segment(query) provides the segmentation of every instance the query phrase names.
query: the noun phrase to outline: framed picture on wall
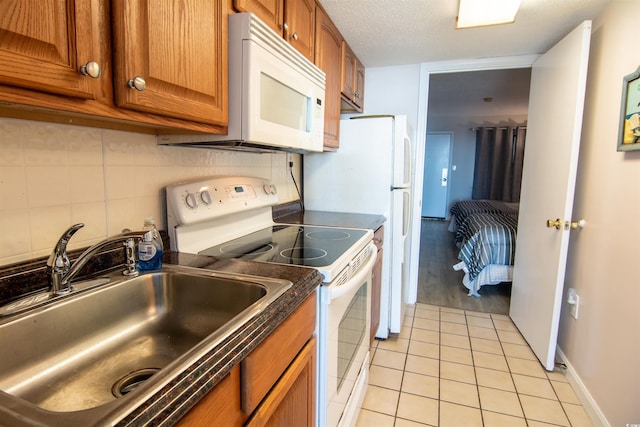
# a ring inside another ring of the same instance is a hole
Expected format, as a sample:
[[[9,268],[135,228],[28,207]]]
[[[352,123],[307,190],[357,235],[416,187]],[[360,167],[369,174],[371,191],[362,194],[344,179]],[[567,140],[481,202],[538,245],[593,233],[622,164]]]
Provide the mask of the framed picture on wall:
[[[621,109],[621,115],[618,139],[617,151],[625,151],[640,150],[640,66],[635,72],[624,77],[623,82]]]

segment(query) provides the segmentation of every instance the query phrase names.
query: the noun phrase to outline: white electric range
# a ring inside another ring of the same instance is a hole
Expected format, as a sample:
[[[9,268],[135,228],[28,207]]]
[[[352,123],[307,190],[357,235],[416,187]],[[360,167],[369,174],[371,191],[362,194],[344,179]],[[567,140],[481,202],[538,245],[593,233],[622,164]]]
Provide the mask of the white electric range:
[[[317,325],[318,357],[317,382],[317,426],[354,425],[357,418],[368,383],[369,337],[371,285],[371,273],[377,254],[372,230],[273,223],[271,207],[278,203],[277,190],[267,179],[241,176],[223,177],[217,176],[178,183],[167,187],[167,224],[172,250],[221,258],[235,258],[254,261],[317,268],[324,278],[319,290]]]

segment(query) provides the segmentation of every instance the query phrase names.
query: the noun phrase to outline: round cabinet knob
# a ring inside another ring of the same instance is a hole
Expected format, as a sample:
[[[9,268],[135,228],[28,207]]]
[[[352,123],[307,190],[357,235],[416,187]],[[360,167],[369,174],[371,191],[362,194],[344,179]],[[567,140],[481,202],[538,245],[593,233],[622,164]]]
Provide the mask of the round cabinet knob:
[[[207,205],[211,204],[212,200],[210,193],[206,190],[200,193],[200,198],[202,202],[206,205]]]
[[[289,28],[288,24],[286,21],[283,25],[283,28],[286,32]]]
[[[295,32],[289,37],[293,40],[297,41],[299,37],[298,38],[297,32]]]
[[[138,76],[137,76],[133,79],[128,81],[127,83],[128,87],[141,91],[145,90],[146,86],[146,82],[145,81],[142,77]]]
[[[98,63],[93,61],[91,61],[86,64],[80,67],[80,71],[83,75],[88,76],[95,79],[100,77],[101,75],[101,69]]]
[[[194,194],[190,193],[188,194],[187,194],[185,198],[185,202],[188,207],[192,209],[195,209],[197,206],[197,200]]]

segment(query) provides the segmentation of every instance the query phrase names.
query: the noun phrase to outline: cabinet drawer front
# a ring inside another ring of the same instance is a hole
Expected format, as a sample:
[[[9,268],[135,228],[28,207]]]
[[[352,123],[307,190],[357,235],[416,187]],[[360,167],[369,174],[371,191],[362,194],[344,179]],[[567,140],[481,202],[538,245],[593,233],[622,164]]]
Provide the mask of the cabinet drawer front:
[[[310,338],[314,332],[316,321],[316,294],[314,293],[299,307],[273,332],[241,362],[241,383],[242,409],[244,413],[248,415],[252,413]]]

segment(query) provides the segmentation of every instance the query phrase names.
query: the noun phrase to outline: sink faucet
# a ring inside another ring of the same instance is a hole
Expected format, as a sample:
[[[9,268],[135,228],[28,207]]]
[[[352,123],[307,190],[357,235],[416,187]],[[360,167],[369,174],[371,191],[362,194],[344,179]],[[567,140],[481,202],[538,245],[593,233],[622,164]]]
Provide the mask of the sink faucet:
[[[71,292],[71,280],[81,269],[99,250],[115,242],[122,241],[126,250],[126,269],[123,274],[131,276],[135,276],[139,273],[136,269],[135,248],[134,238],[142,239],[146,231],[128,231],[118,235],[112,236],[90,247],[79,256],[72,266],[66,252],[66,248],[70,239],[84,224],[80,223],[72,226],[63,233],[49,257],[47,263],[47,270],[51,295],[61,295]]]

